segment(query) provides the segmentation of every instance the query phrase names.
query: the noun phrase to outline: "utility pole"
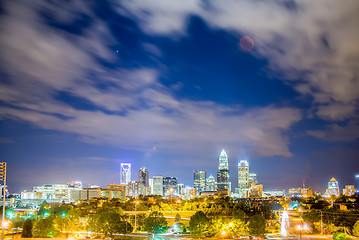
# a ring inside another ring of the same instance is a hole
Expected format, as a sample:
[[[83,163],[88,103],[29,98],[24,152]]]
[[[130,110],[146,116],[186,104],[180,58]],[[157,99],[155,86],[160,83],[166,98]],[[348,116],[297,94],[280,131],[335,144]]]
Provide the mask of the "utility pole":
[[[0,181],[3,181],[3,204],[2,221],[2,233],[1,238],[2,240],[4,239],[4,235],[5,219],[5,196],[6,178],[6,162],[0,162]]]

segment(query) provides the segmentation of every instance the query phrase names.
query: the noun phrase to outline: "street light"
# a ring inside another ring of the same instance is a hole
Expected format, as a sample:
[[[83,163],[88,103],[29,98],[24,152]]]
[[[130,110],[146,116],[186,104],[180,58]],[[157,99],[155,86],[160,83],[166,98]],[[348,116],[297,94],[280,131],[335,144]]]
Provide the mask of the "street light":
[[[174,189],[172,188],[169,189],[169,190],[171,194],[171,198],[170,196],[171,200],[171,212],[172,214],[173,207],[172,203],[173,193]]]
[[[136,201],[135,204],[135,226],[134,231],[136,231],[137,227],[137,204],[140,202]]]

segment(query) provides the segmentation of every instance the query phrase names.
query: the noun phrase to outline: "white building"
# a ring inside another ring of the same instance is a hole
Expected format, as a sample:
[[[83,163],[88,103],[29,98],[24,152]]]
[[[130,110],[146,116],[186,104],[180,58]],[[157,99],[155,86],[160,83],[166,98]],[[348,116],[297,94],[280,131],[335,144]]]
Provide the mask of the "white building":
[[[325,193],[326,196],[329,197],[334,196],[332,195],[336,196],[340,196],[338,195],[340,194],[338,181],[333,177],[332,178],[328,183],[328,187]]]
[[[238,188],[241,189],[245,189],[250,187],[249,182],[249,165],[247,161],[245,160],[241,160],[238,164]]]
[[[207,178],[206,183],[206,191],[217,191],[217,184],[213,175],[211,175]]]
[[[158,195],[163,196],[163,177],[161,176],[153,176],[153,193],[154,195]]]
[[[24,191],[21,194],[21,199],[41,199],[58,201],[73,202],[72,196],[77,196],[74,193],[82,190],[82,186],[81,182],[71,182],[73,183],[63,184],[47,184],[39,186],[34,186],[32,192]]]
[[[121,163],[121,167],[120,176],[121,174],[120,183],[123,184],[127,184],[131,182],[131,164],[129,163]]]

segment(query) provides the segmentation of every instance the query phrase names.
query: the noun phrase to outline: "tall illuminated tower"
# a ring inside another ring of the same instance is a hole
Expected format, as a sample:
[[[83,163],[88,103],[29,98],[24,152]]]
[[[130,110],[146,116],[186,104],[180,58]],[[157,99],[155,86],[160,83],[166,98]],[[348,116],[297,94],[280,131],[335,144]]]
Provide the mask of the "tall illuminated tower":
[[[250,187],[249,182],[249,165],[247,161],[245,160],[241,160],[238,164],[238,188],[241,189],[245,189]]]
[[[129,163],[121,163],[121,168],[120,175],[121,173],[120,182],[122,184],[127,184],[131,182],[131,164]]]
[[[224,149],[223,148],[219,157],[219,162],[217,174],[217,190],[219,191],[226,190],[230,190],[229,173],[228,161],[228,157]]]

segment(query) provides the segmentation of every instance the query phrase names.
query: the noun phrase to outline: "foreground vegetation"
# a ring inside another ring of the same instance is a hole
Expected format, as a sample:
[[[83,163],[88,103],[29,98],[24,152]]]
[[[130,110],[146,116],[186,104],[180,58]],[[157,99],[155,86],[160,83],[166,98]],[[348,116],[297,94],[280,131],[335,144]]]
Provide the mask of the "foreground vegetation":
[[[274,218],[272,208],[275,203],[266,203],[254,205],[246,202],[234,202],[228,198],[211,198],[205,199],[199,198],[187,201],[173,201],[172,206],[169,200],[157,198],[151,200],[143,199],[131,199],[127,201],[99,199],[89,202],[79,202],[75,204],[49,204],[44,202],[36,213],[22,217],[18,217],[13,220],[13,227],[23,227],[22,237],[49,237],[77,235],[81,232],[85,235],[101,235],[101,237],[112,236],[116,234],[128,234],[134,232],[153,233],[157,234],[169,231],[173,232],[191,234],[197,237],[210,237],[217,236],[226,237],[251,235],[256,236],[263,236],[265,232],[266,222]]]

